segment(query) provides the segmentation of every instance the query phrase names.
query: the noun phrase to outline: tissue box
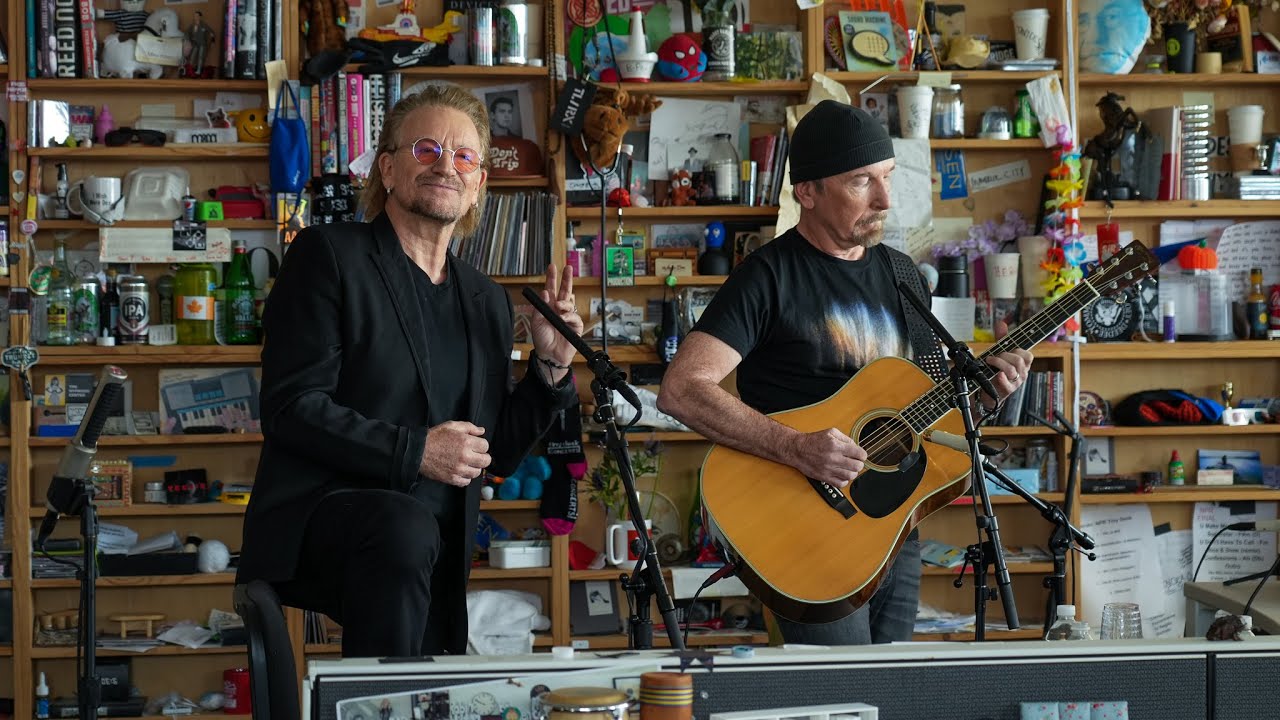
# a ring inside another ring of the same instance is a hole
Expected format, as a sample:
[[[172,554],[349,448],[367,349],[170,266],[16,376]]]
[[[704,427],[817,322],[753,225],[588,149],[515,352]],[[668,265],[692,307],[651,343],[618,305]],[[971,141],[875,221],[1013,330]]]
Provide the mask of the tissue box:
[[[507,569],[520,568],[549,567],[551,558],[550,543],[544,540],[520,541],[496,540],[491,542],[489,550],[489,560],[491,567]]]
[[[1040,492],[1040,468],[1012,468],[1008,469],[1000,468],[1006,475],[1024,489],[1033,494]],[[1009,495],[1013,494],[987,477],[987,483],[988,495]]]

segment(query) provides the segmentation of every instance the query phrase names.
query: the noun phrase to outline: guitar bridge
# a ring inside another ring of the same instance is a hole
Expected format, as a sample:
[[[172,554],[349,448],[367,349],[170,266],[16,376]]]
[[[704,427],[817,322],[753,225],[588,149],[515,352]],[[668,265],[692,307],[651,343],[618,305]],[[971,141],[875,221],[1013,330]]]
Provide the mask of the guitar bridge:
[[[814,489],[830,507],[840,513],[844,519],[849,519],[859,513],[847,497],[838,489],[828,484],[806,477],[808,481]]]

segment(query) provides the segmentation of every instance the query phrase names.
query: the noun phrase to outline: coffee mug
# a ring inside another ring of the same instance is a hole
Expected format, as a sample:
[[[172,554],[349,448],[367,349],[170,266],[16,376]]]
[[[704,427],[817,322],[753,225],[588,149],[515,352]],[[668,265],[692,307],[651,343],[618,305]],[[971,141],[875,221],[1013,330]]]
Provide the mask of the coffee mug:
[[[90,176],[74,184],[69,191],[67,200],[69,212],[101,225],[111,225],[123,218],[124,210],[121,179],[117,177],[102,177]]]
[[[609,563],[615,566],[622,566],[633,565],[639,558],[636,549],[638,535],[632,522],[628,521],[624,523],[614,523],[607,528],[606,537],[606,557]],[[652,531],[652,520],[646,519],[645,526],[648,531]]]

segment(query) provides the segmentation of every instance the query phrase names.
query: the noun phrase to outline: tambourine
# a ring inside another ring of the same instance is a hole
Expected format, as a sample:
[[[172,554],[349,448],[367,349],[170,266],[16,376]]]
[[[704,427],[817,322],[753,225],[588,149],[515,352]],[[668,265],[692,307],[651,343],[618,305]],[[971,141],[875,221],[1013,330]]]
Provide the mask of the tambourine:
[[[542,693],[533,699],[532,708],[532,720],[627,720],[630,704],[630,700],[625,692],[610,688],[584,687],[570,687]]]

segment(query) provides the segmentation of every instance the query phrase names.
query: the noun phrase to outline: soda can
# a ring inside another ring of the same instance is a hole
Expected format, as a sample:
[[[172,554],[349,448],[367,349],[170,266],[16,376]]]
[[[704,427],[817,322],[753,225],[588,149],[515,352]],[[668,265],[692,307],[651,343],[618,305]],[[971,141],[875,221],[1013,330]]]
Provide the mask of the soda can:
[[[72,306],[72,313],[70,321],[70,331],[77,342],[88,343],[93,343],[99,331],[99,318],[100,286],[96,278],[92,277],[81,278],[73,289]]]
[[[146,279],[140,275],[125,275],[120,278],[119,283],[120,306],[118,334],[120,344],[145,344],[148,338],[149,328],[149,291]]]
[[[497,37],[497,53],[499,63],[503,65],[526,65],[528,60],[529,13],[527,4],[518,0],[505,0],[498,10]]]
[[[473,8],[467,10],[467,21],[470,32],[470,59],[472,65],[481,66],[493,66],[495,55],[494,21],[493,8]]]

